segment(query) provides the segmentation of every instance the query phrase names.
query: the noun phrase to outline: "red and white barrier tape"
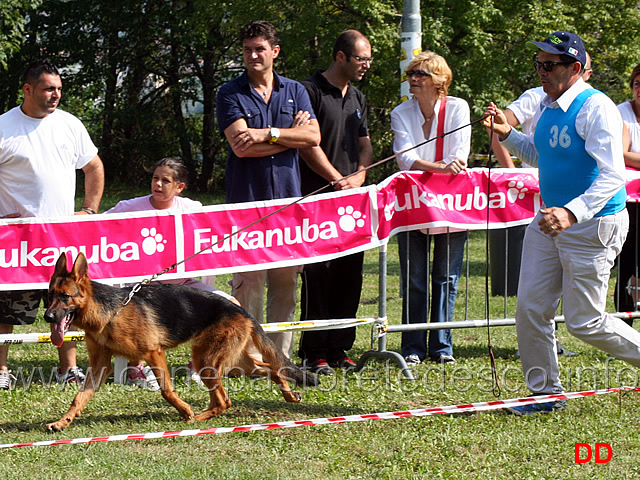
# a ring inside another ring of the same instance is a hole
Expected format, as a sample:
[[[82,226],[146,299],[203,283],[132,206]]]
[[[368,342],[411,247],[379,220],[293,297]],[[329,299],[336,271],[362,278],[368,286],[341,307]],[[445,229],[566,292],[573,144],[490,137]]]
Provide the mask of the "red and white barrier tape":
[[[99,437],[90,437],[62,440],[54,440],[24,443],[1,444],[0,449],[40,446],[70,445],[107,442],[195,436],[202,435],[269,430],[308,426],[375,420],[417,417],[441,414],[450,414],[464,412],[476,412],[502,409],[510,407],[561,400],[573,399],[618,392],[626,390],[640,391],[638,387],[623,386],[615,388],[531,397],[466,404],[401,411],[314,419],[239,426],[187,430],[115,435]]]

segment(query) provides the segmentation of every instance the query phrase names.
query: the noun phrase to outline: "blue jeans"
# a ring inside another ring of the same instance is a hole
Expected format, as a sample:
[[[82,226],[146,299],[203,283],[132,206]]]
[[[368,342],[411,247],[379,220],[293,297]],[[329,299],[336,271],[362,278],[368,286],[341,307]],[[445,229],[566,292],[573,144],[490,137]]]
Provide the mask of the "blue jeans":
[[[455,232],[432,235],[424,234],[417,231],[399,233],[398,240],[401,274],[401,291],[403,298],[402,323],[426,323],[429,311],[429,268],[431,263],[431,299],[430,322],[452,321],[457,293],[458,282],[461,275],[465,246],[469,232]],[[435,359],[444,354],[453,355],[451,329],[429,330],[427,351],[427,330],[402,333],[402,356],[415,354],[423,361],[428,357]],[[430,243],[432,238],[434,243],[433,259],[429,259]]]

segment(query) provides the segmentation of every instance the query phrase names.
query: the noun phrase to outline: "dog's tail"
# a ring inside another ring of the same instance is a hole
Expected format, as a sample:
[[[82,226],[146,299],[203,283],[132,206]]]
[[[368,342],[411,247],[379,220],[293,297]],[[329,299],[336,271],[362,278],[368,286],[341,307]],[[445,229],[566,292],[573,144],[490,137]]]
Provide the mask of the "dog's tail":
[[[312,386],[318,386],[320,383],[319,379],[311,373],[300,368],[292,363],[265,333],[257,323],[254,328],[253,337],[254,343],[262,355],[265,362],[269,364],[275,370],[284,378],[288,381],[303,387]]]

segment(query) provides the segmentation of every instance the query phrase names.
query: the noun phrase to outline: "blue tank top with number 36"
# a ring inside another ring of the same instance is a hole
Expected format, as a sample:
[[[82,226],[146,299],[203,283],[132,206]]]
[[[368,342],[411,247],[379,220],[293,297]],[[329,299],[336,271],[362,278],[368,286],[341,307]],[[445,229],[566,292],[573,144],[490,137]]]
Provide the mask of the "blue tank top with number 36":
[[[595,159],[589,155],[585,149],[585,141],[577,133],[575,124],[578,113],[588,98],[599,91],[595,89],[587,89],[580,93],[574,100],[566,113],[560,108],[546,108],[542,114],[537,124],[534,140],[538,155],[539,181],[542,200],[547,207],[563,207],[571,201],[584,193],[600,173]],[[597,217],[614,214],[624,209],[626,201],[626,190],[624,185],[595,216]]]

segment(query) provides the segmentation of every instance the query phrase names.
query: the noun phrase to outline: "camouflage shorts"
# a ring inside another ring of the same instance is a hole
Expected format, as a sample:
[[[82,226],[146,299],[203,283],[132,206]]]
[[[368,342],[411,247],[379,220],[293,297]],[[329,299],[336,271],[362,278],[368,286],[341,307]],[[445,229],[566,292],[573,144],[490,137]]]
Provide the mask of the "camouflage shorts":
[[[46,292],[45,290],[35,290],[31,291],[6,291],[0,292],[0,323],[14,325],[26,325],[34,323],[37,315],[41,299],[43,299]]]

